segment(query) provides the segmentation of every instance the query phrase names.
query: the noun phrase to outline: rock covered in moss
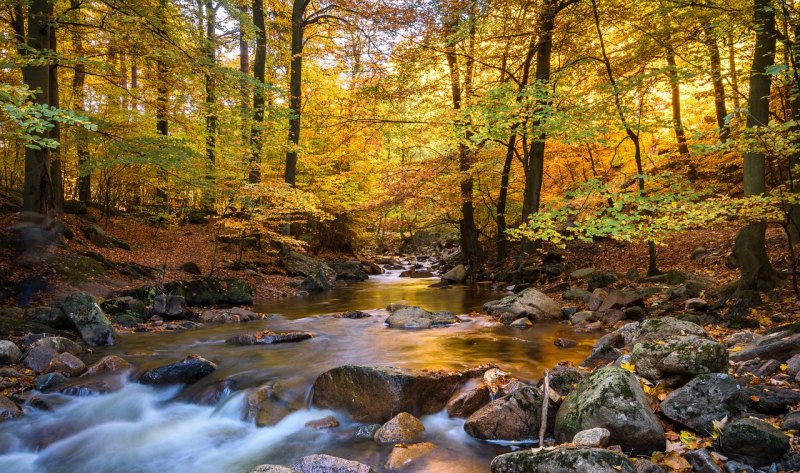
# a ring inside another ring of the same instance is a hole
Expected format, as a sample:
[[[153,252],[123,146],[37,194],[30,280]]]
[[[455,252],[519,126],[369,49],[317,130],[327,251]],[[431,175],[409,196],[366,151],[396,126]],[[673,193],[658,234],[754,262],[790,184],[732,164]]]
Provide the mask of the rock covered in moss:
[[[527,386],[516,390],[508,395],[495,400],[470,415],[464,426],[464,430],[472,437],[485,440],[509,440],[513,441],[533,438],[538,435],[541,421],[542,395],[537,388]]]
[[[544,450],[536,452],[529,450],[524,450],[508,453],[494,458],[490,467],[492,473],[633,473],[637,473],[633,463],[625,456],[609,450],[594,448],[563,447],[550,450]]]
[[[728,423],[720,436],[719,441],[722,452],[731,459],[757,467],[769,465],[783,457],[790,449],[789,438],[780,430],[761,420],[750,418],[739,418]]]
[[[368,465],[355,461],[323,454],[305,456],[292,465],[293,469],[301,473],[375,473],[375,470]]]
[[[742,388],[737,381],[727,374],[715,373],[696,377],[684,386],[670,393],[661,404],[661,411],[663,415],[671,420],[682,424],[703,435],[710,435],[713,431],[713,421],[719,421],[726,417],[730,419],[739,415],[745,406],[744,393]]]
[[[660,421],[650,408],[638,381],[633,374],[621,368],[609,366],[597,370],[588,376],[569,394],[560,407],[556,416],[554,433],[557,440],[563,442],[570,442],[579,431],[597,427],[608,429],[611,434],[610,443],[620,445],[623,449],[647,455],[665,448],[665,434]]]
[[[90,346],[109,345],[113,345],[115,341],[115,332],[110,322],[100,307],[92,296],[86,293],[77,292],[68,296],[61,305],[61,308],[76,328],[85,342]]]

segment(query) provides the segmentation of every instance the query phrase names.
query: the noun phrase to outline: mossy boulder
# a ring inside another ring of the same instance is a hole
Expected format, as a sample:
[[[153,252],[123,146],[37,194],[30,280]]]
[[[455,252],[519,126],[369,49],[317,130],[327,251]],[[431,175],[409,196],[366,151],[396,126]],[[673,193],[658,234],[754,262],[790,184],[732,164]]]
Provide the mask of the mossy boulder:
[[[537,388],[527,386],[516,390],[510,394],[490,402],[469,416],[464,425],[464,429],[470,436],[484,440],[506,440],[515,441],[535,438],[538,434],[541,422],[542,395]]]
[[[506,323],[510,323],[521,317],[526,317],[536,320],[543,319],[547,320],[560,319],[562,316],[561,308],[558,303],[545,294],[533,288],[528,288],[516,294],[498,300],[487,302],[482,308],[491,315],[499,318]]]
[[[609,450],[597,448],[564,447],[551,450],[545,450],[534,452],[528,449],[501,455],[495,458],[491,463],[491,473],[632,473],[637,473],[634,465],[626,456]]]
[[[728,366],[728,351],[722,344],[713,340],[693,335],[685,336],[672,336],[662,340],[634,344],[631,354],[631,361],[636,366],[636,373],[652,382],[662,382],[669,386],[679,386],[696,376],[702,374],[727,372]]]
[[[134,297],[125,296],[105,300],[100,305],[104,312],[112,316],[119,315],[126,315],[134,317],[141,320],[147,320],[150,316],[147,311],[145,303],[141,300]]]
[[[713,431],[713,421],[719,421],[726,417],[730,419],[739,415],[745,406],[745,396],[742,388],[737,381],[727,374],[719,373],[701,375],[693,379],[684,386],[670,393],[661,404],[661,411],[664,416],[674,421],[682,424],[701,434],[710,436]]]
[[[115,332],[110,322],[100,307],[92,296],[87,293],[78,292],[70,295],[62,302],[61,308],[76,328],[85,342],[90,346],[107,345],[113,345],[115,342]]]
[[[780,430],[761,420],[750,418],[739,418],[728,423],[720,436],[719,441],[723,453],[731,459],[751,465],[757,468],[763,466],[769,465],[783,457],[790,449],[789,438]]]
[[[25,317],[26,320],[34,322],[58,329],[68,329],[72,328],[72,323],[63,311],[58,307],[37,307],[33,308],[29,308],[26,312]]]
[[[625,369],[609,366],[597,370],[585,378],[563,401],[556,415],[554,433],[556,439],[561,442],[570,442],[578,431],[599,427],[607,429],[611,434],[610,444],[618,444],[625,450],[640,454],[648,455],[655,451],[662,451],[665,446],[665,434],[660,421],[650,408],[637,378]]]
[[[104,277],[105,275],[105,268],[102,263],[92,258],[80,255],[69,253],[65,253],[60,255],[55,259],[54,266],[56,273],[64,277],[71,283],[76,284]]]
[[[335,280],[337,275],[335,270],[326,264],[312,257],[293,251],[289,250],[282,253],[281,263],[290,276],[300,276],[304,277],[315,276],[321,269],[328,280]]]

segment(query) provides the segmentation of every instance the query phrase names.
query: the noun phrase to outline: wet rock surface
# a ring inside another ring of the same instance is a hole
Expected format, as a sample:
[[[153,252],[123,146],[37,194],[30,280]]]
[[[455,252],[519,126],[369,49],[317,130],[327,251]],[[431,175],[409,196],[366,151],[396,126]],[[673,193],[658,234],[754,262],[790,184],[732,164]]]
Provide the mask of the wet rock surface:
[[[536,387],[523,387],[508,395],[492,401],[472,414],[465,422],[464,429],[470,436],[484,440],[518,440],[531,439],[538,435],[541,419],[542,395]]]
[[[423,329],[450,325],[461,322],[452,312],[431,312],[419,307],[406,307],[395,311],[384,321],[390,328]]]
[[[242,334],[227,339],[225,343],[236,345],[264,345],[284,343],[297,342],[313,338],[314,334],[308,332],[294,331],[281,331],[275,332],[267,330],[266,331]]]
[[[526,450],[504,454],[497,457],[491,462],[491,473],[612,473],[616,472],[631,473],[637,473],[633,463],[624,455],[603,449],[565,447],[537,452]]]
[[[177,362],[149,370],[142,374],[139,378],[139,382],[143,384],[156,385],[179,384],[190,384],[209,375],[216,369],[216,365],[208,360],[197,355],[191,355],[181,361]]]
[[[778,429],[763,421],[751,418],[740,418],[729,422],[722,431],[719,440],[722,452],[731,459],[756,467],[766,466],[782,458],[790,449],[789,438]]]

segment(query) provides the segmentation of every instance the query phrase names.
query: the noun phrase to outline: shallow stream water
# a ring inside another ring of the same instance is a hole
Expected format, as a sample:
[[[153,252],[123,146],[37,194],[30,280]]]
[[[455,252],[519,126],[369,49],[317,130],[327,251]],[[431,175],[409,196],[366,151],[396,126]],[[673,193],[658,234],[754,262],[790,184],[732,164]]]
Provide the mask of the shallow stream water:
[[[120,335],[116,346],[95,351],[90,358],[116,353],[136,366],[134,374],[196,353],[219,365],[213,374],[182,391],[178,387],[154,388],[126,381],[122,389],[110,394],[76,397],[49,395],[58,406],[51,412],[29,408],[21,419],[0,423],[0,473],[137,473],[142,472],[243,473],[262,462],[288,465],[306,454],[325,453],[368,463],[381,473],[391,448],[352,438],[357,425],[343,414],[306,407],[312,382],[324,371],[347,363],[433,369],[462,368],[490,362],[525,381],[541,378],[543,370],[565,360],[578,363],[590,352],[594,337],[574,333],[565,324],[539,322],[526,331],[498,325],[486,316],[462,315],[463,323],[449,327],[418,331],[389,329],[384,324],[386,304],[398,302],[462,314],[478,311],[484,302],[503,295],[491,293],[488,287],[455,286],[445,290],[427,287],[437,280],[399,278],[395,271],[319,295],[292,298],[255,305],[257,311],[272,314],[268,319],[242,324],[208,325],[198,329],[169,333],[137,333]],[[438,445],[433,452],[405,471],[485,473],[492,458],[519,446],[480,442],[464,434],[462,421],[440,413],[422,418],[426,428],[424,440]],[[244,389],[276,381],[293,396],[296,411],[273,426],[259,428],[243,420]],[[234,346],[223,342],[232,335],[264,329],[313,331],[314,339],[278,345]],[[333,414],[342,422],[339,428],[319,431],[303,427],[306,422]],[[330,314],[349,310],[369,310],[374,316],[362,319],[338,319]],[[577,346],[563,351],[552,343],[559,336],[579,341]],[[208,399],[208,393],[220,393],[222,400],[201,406],[186,399]],[[224,380],[230,381],[222,391],[215,388]]]

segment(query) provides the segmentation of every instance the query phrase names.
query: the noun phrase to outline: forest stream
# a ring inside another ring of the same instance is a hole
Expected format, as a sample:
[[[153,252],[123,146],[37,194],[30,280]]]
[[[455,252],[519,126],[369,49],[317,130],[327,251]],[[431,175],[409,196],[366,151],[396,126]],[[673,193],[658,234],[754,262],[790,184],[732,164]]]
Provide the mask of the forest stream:
[[[524,380],[539,380],[544,370],[562,361],[581,362],[591,350],[595,336],[573,332],[568,325],[552,322],[537,322],[533,329],[523,330],[493,323],[491,317],[461,315],[463,322],[449,327],[424,330],[389,329],[384,323],[386,304],[398,302],[467,315],[495,296],[488,287],[454,286],[444,290],[427,287],[435,280],[399,278],[396,270],[361,283],[335,289],[323,295],[300,296],[254,306],[260,312],[272,314],[267,319],[243,324],[210,324],[197,329],[168,333],[132,333],[119,336],[116,346],[94,350],[93,359],[116,353],[134,364],[137,373],[196,353],[218,364],[215,373],[185,389],[150,387],[126,380],[123,389],[109,394],[74,397],[47,393],[52,411],[33,409],[20,419],[0,423],[0,471],[7,473],[142,472],[244,473],[257,464],[267,463],[288,465],[304,455],[324,453],[364,462],[381,472],[390,450],[367,440],[357,440],[354,435],[358,425],[343,413],[308,408],[313,382],[323,371],[346,364],[380,365],[420,369],[458,369],[490,363]],[[492,457],[520,446],[482,442],[469,437],[463,430],[464,419],[450,418],[443,412],[421,418],[425,428],[424,440],[438,446],[413,471],[440,472],[486,472]],[[274,426],[256,427],[252,421],[243,421],[244,389],[276,381],[296,399],[292,407],[297,409]],[[314,332],[314,339],[275,345],[236,346],[224,343],[232,335],[266,329]],[[342,424],[336,429],[316,430],[305,427],[306,422],[333,414]],[[373,316],[360,319],[333,318],[331,314],[349,310],[365,310]],[[565,351],[553,345],[553,340],[568,336],[579,344]],[[211,406],[197,401],[210,392],[222,398]]]

